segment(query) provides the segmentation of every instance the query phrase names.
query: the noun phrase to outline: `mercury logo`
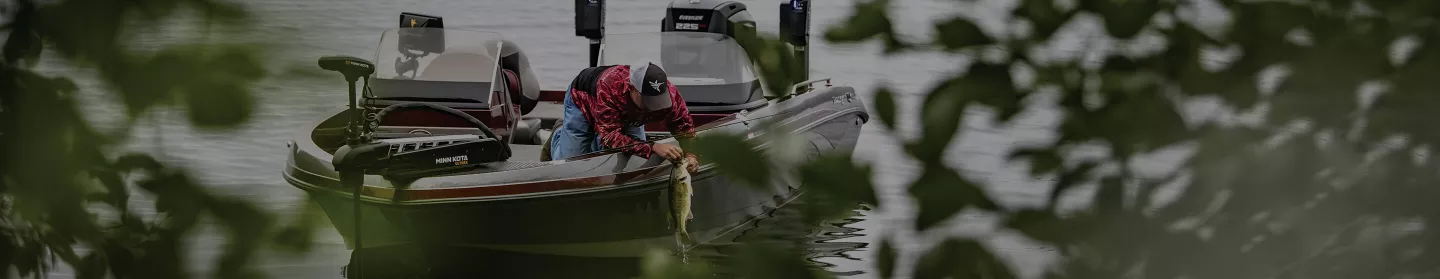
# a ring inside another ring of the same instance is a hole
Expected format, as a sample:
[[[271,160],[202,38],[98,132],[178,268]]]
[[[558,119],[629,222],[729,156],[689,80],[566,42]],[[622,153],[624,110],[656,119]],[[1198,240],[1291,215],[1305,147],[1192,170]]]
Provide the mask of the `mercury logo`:
[[[458,155],[460,156],[455,156],[439,158],[435,159],[435,164],[446,164],[451,163],[462,164],[468,161],[468,155]]]

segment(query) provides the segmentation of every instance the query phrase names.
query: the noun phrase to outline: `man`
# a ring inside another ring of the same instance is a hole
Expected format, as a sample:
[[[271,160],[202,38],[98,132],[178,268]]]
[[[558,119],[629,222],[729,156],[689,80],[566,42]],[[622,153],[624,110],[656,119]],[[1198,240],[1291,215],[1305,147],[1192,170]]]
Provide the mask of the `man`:
[[[549,154],[551,159],[562,159],[617,147],[625,154],[648,158],[653,154],[672,160],[688,160],[691,173],[699,169],[695,155],[686,153],[676,144],[645,143],[644,124],[656,119],[665,121],[671,133],[678,138],[694,138],[694,124],[682,97],[669,81],[663,69],[652,63],[642,62],[629,65],[620,65],[593,67],[582,71],[574,80],[567,91],[564,103],[564,115],[558,128],[551,138]]]

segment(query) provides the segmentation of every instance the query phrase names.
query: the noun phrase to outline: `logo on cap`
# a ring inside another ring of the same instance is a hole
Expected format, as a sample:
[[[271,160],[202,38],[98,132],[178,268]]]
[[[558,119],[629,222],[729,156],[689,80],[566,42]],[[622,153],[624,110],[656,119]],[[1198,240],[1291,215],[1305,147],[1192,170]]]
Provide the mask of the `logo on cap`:
[[[657,81],[653,81],[649,82],[649,85],[657,92],[663,92],[660,88],[664,83],[660,81],[656,80]]]

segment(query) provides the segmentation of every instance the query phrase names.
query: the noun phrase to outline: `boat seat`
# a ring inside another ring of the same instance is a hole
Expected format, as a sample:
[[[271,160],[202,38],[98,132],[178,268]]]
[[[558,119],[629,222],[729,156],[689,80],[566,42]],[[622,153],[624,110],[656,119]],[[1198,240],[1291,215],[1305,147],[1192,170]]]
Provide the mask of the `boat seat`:
[[[530,64],[527,55],[519,45],[509,40],[502,40],[503,44],[499,61],[505,73],[502,78],[507,84],[507,90],[512,94],[512,98],[521,108],[521,115],[528,114],[538,104],[540,95],[540,84],[535,75],[535,71]]]
[[[541,144],[541,140],[538,135],[542,125],[542,119],[530,117],[522,117],[517,123],[512,133],[513,139],[512,143],[517,144],[521,144],[536,145]]]

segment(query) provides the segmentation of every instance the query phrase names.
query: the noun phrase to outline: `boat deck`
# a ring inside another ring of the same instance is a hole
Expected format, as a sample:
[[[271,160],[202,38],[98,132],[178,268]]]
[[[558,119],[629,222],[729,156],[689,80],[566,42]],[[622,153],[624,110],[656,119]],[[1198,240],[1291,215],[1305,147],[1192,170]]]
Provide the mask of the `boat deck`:
[[[538,145],[531,145],[511,144],[510,146],[512,154],[508,161],[529,162],[540,162],[542,146]]]

